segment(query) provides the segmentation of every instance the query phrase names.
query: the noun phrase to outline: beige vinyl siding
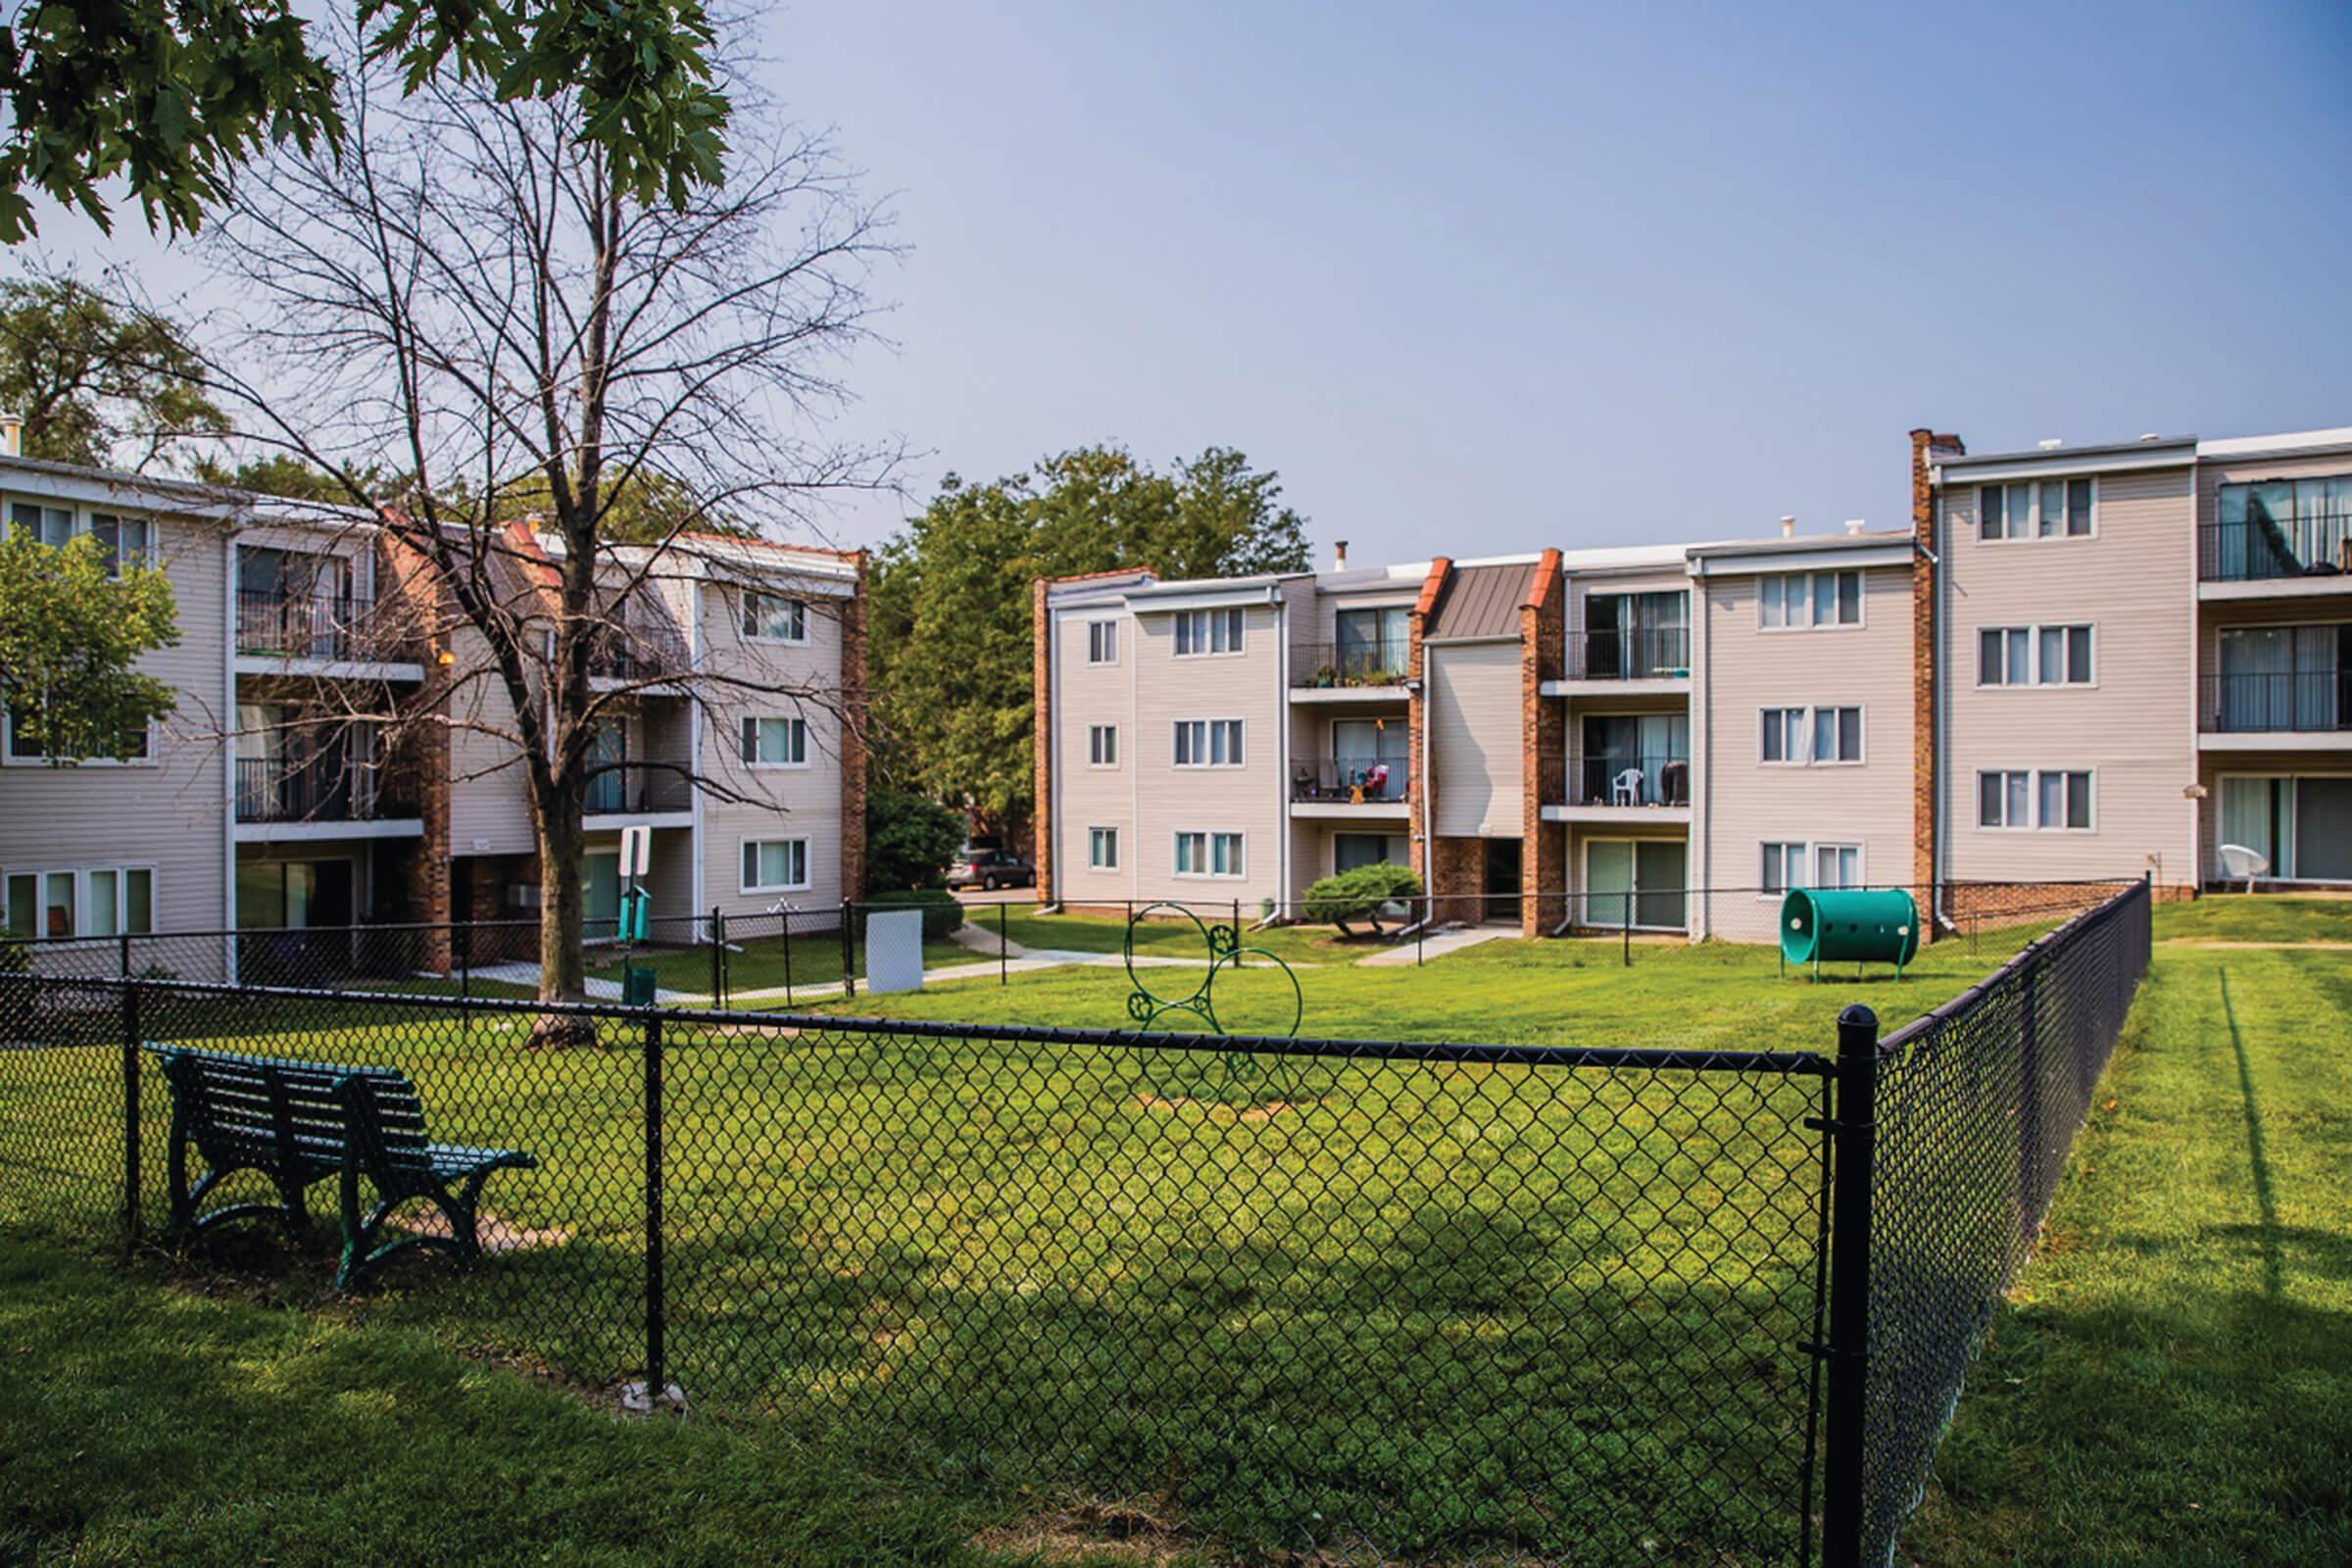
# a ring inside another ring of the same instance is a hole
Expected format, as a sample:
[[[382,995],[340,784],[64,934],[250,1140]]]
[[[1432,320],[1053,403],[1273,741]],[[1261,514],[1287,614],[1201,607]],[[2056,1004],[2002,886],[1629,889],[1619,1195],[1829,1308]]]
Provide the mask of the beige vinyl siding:
[[[1287,892],[1281,870],[1289,831],[1283,760],[1288,697],[1282,678],[1275,606],[1247,606],[1242,655],[1175,658],[1173,614],[1148,612],[1134,616],[1122,657],[1135,659],[1135,734],[1127,755],[1134,768],[1134,843],[1122,848],[1133,865],[1134,897],[1220,902],[1237,898],[1250,905]],[[1240,767],[1176,767],[1173,725],[1178,719],[1242,719],[1245,761]],[[1236,832],[1246,835],[1245,875],[1239,878],[1175,875],[1173,835],[1178,831]],[[1083,836],[1065,841],[1083,859]]]
[[[0,766],[0,872],[146,865],[155,871],[153,920],[158,931],[218,930],[231,923],[226,883],[229,743],[222,732],[235,722],[227,678],[226,537],[218,524],[125,508],[122,512],[154,517],[161,560],[173,593],[181,638],[176,646],[142,656],[138,667],[168,682],[180,694],[178,707],[151,739],[152,762],[56,767],[24,762]],[[220,978],[181,967],[189,978]]]
[[[1515,641],[1429,646],[1426,650],[1429,736],[1434,783],[1434,832],[1441,837],[1519,837],[1522,832],[1523,768],[1520,650]]]
[[[845,888],[842,875],[843,808],[840,714],[825,699],[841,690],[842,608],[847,602],[836,585],[780,578],[760,588],[807,603],[805,644],[770,643],[742,636],[741,589],[713,582],[701,589],[697,650],[701,669],[768,690],[748,690],[714,681],[702,687],[701,768],[731,800],[706,791],[701,802],[705,882],[701,905],[734,913],[761,912],[780,901],[798,907],[831,907],[864,890]],[[744,841],[807,838],[810,888],[789,893],[743,893],[741,871]],[[745,715],[800,717],[808,724],[807,767],[749,767],[741,761],[740,721]],[[796,701],[793,691],[816,694]]]
[[[1125,901],[1135,887],[1137,840],[1132,803],[1140,744],[1131,695],[1137,640],[1135,623],[1119,606],[1055,612],[1054,659],[1054,778],[1055,817],[1054,877],[1056,895],[1069,902]],[[1088,622],[1108,618],[1118,622],[1118,662],[1101,666],[1088,664]],[[1098,871],[1089,866],[1089,829],[1109,828],[1118,834],[1119,865]],[[1096,724],[1117,729],[1118,759],[1114,766],[1096,768],[1090,762],[1089,731]]]
[[[461,683],[449,696],[450,854],[461,857],[479,855],[528,855],[536,853],[526,774],[516,745],[507,737],[516,734],[515,716],[505,682],[490,664],[486,641],[473,628],[461,626],[451,640]]]
[[[1863,619],[1859,626],[1765,631],[1758,624],[1759,576],[1715,577],[1704,583],[1705,637],[1697,648],[1696,697],[1706,733],[1692,799],[1704,817],[1704,884],[1729,891],[1693,904],[1691,918],[1710,935],[1726,940],[1766,941],[1774,935],[1777,901],[1760,896],[1763,843],[1851,844],[1862,850],[1862,877],[1874,884],[1907,884],[1912,876],[1914,748],[1912,698],[1911,577],[1906,567],[1879,567],[1863,570]],[[1862,762],[1792,766],[1763,762],[1761,714],[1766,709],[1850,707],[1862,709]]]
[[[1941,807],[1948,850],[1944,873],[1955,880],[2053,879],[2137,876],[2161,859],[2168,873],[2194,861],[2194,811],[2184,793],[2196,776],[2191,699],[2194,547],[2190,475],[2184,468],[2098,475],[2094,537],[1992,543],[1977,539],[1978,486],[1954,483],[1941,494],[1946,572],[1942,649],[1946,714]],[[1978,633],[1984,626],[2094,623],[2095,687],[1979,688]],[[1978,826],[1978,773],[1996,769],[2087,769],[2095,773],[2091,830],[1989,830]]]

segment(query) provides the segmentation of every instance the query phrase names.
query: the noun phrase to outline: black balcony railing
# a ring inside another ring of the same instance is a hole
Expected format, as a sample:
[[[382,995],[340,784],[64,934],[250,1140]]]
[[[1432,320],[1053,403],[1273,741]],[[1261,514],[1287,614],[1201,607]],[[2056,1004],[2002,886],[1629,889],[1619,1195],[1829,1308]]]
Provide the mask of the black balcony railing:
[[[365,596],[315,597],[276,591],[240,591],[237,596],[237,648],[241,654],[288,658],[347,661],[398,658],[397,641],[378,620],[373,602]]]
[[[1349,688],[1401,686],[1408,675],[1408,641],[1404,636],[1345,639],[1335,643],[1317,645],[1294,661],[1293,683],[1301,688]]]
[[[599,630],[590,643],[589,671],[592,678],[621,681],[655,681],[686,673],[690,660],[682,642],[669,628],[609,624]]]
[[[1684,807],[1690,804],[1690,764],[1687,755],[1605,752],[1571,755],[1568,768],[1572,805],[1626,808]]]
[[[416,816],[416,807],[384,788],[380,766],[337,753],[295,764],[279,759],[239,758],[235,764],[235,808],[238,822],[359,821],[391,820]]]
[[[1646,626],[1615,629],[1592,629],[1571,640],[1572,660],[1571,678],[1591,680],[1675,678],[1690,675],[1690,644],[1687,626]]]
[[[1409,766],[1403,758],[1341,758],[1301,760],[1295,767],[1292,789],[1292,801],[1363,805],[1404,801],[1407,795]]]
[[[691,806],[691,784],[675,767],[632,763],[612,767],[590,776],[585,801],[585,813],[590,815],[642,814],[687,810]]]
[[[2200,578],[2206,581],[2247,581],[2306,577],[2340,577],[2352,573],[2352,515],[2324,515],[2280,522],[2265,516],[2204,523],[2199,526]]]
[[[2209,674],[2201,679],[2198,726],[2206,733],[2352,731],[2352,670]]]

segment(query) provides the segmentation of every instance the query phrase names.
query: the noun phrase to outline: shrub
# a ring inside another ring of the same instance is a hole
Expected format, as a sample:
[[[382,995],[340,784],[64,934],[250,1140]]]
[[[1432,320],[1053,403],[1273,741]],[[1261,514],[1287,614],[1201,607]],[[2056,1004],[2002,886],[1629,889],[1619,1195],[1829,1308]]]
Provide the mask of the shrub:
[[[918,908],[922,914],[922,934],[925,941],[938,941],[948,937],[964,923],[963,907],[951,893],[939,888],[922,888],[876,893],[866,900],[866,907],[879,909],[898,908]]]
[[[868,803],[865,891],[943,887],[947,869],[964,839],[964,823],[957,813],[923,796],[876,790]]]
[[[1419,876],[1407,867],[1389,862],[1375,862],[1316,882],[1308,888],[1302,913],[1310,923],[1329,923],[1348,934],[1350,921],[1367,922],[1376,935],[1382,931],[1378,916],[1382,906],[1394,901],[1418,897],[1423,890]]]

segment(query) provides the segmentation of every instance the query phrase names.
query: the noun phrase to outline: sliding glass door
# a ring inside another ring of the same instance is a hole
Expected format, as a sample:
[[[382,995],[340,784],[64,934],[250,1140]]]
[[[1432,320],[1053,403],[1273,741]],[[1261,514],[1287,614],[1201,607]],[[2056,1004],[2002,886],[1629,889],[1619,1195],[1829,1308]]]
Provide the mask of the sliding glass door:
[[[1597,839],[1586,841],[1586,897],[1582,924],[1614,929],[1624,926],[1629,918],[1636,929],[1685,930],[1687,842],[1677,839]]]
[[[2352,881],[2352,776],[2229,776],[2221,780],[2220,843],[2247,848],[2269,862],[2271,878],[2295,881]]]

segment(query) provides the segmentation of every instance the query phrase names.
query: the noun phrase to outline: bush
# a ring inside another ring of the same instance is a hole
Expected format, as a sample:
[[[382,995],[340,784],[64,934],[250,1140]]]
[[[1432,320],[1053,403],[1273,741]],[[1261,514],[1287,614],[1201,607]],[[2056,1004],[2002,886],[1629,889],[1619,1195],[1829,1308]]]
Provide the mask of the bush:
[[[865,907],[878,909],[899,908],[919,908],[922,914],[922,933],[925,941],[944,940],[964,923],[963,907],[951,893],[939,888],[923,888],[879,893],[869,896]]]
[[[1392,902],[1418,897],[1422,891],[1421,879],[1410,868],[1390,862],[1376,862],[1319,880],[1308,888],[1302,913],[1309,923],[1331,923],[1344,933],[1348,933],[1350,921],[1365,921],[1376,935],[1382,931],[1377,914],[1383,906]]]
[[[866,818],[867,837],[865,890],[871,896],[875,890],[944,888],[946,871],[964,839],[964,823],[957,813],[923,796],[877,790],[869,800]]]

